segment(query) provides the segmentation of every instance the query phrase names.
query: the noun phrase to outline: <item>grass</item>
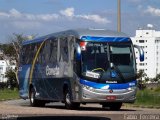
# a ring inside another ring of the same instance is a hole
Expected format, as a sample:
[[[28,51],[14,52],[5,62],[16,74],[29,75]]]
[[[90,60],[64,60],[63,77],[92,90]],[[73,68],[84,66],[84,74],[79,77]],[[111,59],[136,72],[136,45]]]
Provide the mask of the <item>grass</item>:
[[[150,89],[138,90],[137,93],[137,98],[134,104],[135,106],[148,107],[152,108],[153,107],[160,107],[160,87],[158,87],[154,89]]]
[[[12,90],[8,89],[2,89],[4,90],[0,90],[0,101],[8,100],[13,99],[18,99],[19,98],[19,94],[17,89]]]

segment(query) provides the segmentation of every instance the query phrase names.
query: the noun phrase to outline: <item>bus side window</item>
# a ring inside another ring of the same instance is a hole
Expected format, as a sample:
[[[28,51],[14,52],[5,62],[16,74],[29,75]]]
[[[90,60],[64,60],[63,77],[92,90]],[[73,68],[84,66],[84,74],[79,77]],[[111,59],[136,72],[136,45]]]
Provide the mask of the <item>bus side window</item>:
[[[40,44],[41,43],[36,43],[35,47],[34,48],[34,57],[35,57],[38,51]],[[39,54],[38,57],[36,59],[36,63],[39,63]]]
[[[81,62],[78,60],[77,59],[76,55],[77,57],[77,53],[75,49],[74,54],[74,61],[73,68],[75,73],[79,76],[80,76],[81,70]]]
[[[20,64],[24,65],[26,60],[25,51],[26,53],[26,46],[23,46],[21,50],[21,54],[19,55],[21,55],[20,60]]]
[[[50,50],[49,59],[50,63],[57,62],[57,53],[58,47],[58,43],[57,39],[54,39],[50,40],[50,47],[49,52]]]
[[[38,59],[38,64],[43,64],[43,60],[44,56],[43,54],[44,48],[44,44],[41,48],[37,59]],[[38,49],[40,47],[41,43],[38,45]]]
[[[35,51],[34,53],[35,45],[36,44],[31,44],[29,47],[29,49],[30,53],[29,51],[28,62],[26,63],[31,64],[32,64],[33,60],[35,56]],[[27,49],[27,51],[28,51],[28,50]]]
[[[48,46],[49,48],[48,44],[48,40],[46,41],[45,41],[44,45],[42,47],[39,55],[40,59],[39,63],[41,64],[45,64],[49,61],[48,58],[49,54],[48,56],[49,52]]]
[[[61,57],[61,61],[69,63],[68,62],[68,42],[67,38],[62,38],[60,41],[60,49]]]
[[[49,59],[50,51],[50,40],[47,40],[45,46],[44,50],[45,56],[45,62],[48,63],[49,63]]]
[[[74,59],[74,50],[75,38],[73,37],[68,37],[68,52],[69,50],[68,54],[68,58],[69,62],[72,62]]]
[[[31,64],[32,54],[32,47],[31,49],[32,46],[31,45],[27,45],[26,48],[25,52],[26,58],[25,56],[26,60],[25,58],[25,64]],[[28,53],[28,51],[29,51],[29,52]]]

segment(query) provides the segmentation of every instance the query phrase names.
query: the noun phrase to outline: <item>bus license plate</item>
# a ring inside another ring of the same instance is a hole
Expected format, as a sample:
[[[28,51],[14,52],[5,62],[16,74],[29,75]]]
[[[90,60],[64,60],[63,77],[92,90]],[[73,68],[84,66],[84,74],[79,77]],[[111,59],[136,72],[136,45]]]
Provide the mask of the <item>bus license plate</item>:
[[[106,99],[108,100],[112,100],[110,101],[116,100],[116,96],[107,96]]]

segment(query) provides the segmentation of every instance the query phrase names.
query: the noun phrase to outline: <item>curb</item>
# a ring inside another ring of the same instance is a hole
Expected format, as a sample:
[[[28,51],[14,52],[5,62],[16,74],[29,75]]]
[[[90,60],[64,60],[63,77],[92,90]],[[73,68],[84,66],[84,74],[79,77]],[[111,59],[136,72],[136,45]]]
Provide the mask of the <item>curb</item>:
[[[160,106],[156,106],[150,105],[146,106],[140,105],[130,105],[126,104],[128,105],[124,104],[123,106],[125,107],[129,107],[140,108],[145,108],[156,109],[160,109]]]
[[[21,98],[10,98],[8,99],[1,99],[0,102],[2,102],[12,100],[17,100]]]

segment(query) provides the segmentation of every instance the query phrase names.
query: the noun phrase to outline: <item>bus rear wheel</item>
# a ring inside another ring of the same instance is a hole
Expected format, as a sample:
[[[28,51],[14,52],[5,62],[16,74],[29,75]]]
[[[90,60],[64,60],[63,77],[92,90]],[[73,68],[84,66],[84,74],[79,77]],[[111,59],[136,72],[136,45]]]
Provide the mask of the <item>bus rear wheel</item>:
[[[80,107],[80,103],[76,103],[72,102],[71,98],[71,94],[68,89],[66,89],[64,95],[64,99],[65,107],[68,109],[76,109]]]
[[[36,94],[35,90],[33,89],[35,88],[31,88],[29,93],[30,105],[33,107],[44,107],[45,106],[45,102],[41,100],[37,100],[35,96]]]

